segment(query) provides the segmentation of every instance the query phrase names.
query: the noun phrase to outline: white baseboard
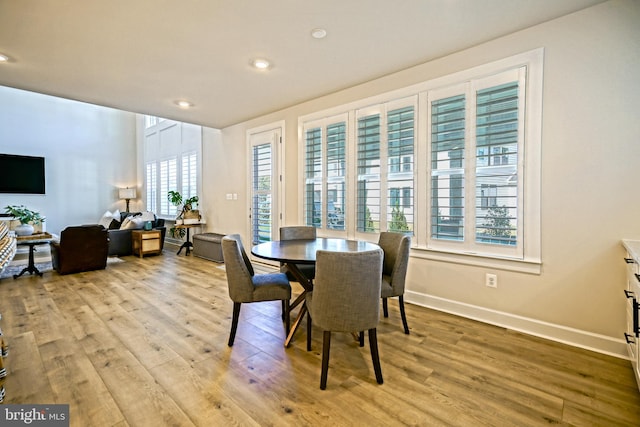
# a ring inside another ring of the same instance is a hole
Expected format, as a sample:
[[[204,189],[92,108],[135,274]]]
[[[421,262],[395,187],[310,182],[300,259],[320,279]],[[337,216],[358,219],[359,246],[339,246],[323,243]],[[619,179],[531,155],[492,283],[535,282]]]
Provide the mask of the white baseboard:
[[[494,310],[420,293],[405,291],[405,302],[414,304],[475,320],[558,342],[608,355],[629,360],[626,344],[624,340],[580,330]]]

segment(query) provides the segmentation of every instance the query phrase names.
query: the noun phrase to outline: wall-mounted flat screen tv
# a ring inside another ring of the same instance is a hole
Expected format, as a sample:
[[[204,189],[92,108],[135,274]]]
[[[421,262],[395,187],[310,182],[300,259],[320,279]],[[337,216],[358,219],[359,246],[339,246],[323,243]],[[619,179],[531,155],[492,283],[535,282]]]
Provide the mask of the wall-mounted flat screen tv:
[[[45,194],[45,161],[44,157],[25,156],[5,154],[0,154],[0,193],[27,194]]]

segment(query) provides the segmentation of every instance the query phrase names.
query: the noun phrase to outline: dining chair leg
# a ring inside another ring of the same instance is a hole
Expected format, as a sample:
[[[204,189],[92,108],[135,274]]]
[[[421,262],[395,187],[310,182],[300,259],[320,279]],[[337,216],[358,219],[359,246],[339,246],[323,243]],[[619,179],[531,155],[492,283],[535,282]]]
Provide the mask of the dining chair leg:
[[[312,320],[309,311],[307,311],[307,351],[311,351],[311,346]]]
[[[376,378],[378,384],[383,384],[383,380],[380,363],[378,350],[377,339],[377,335],[376,328],[372,328],[374,329],[369,329],[368,333],[369,337],[370,349],[372,357],[372,360]]]
[[[241,303],[234,302],[233,311],[232,322],[230,334],[228,344],[229,347],[233,346],[234,341],[238,324],[241,305]]]
[[[383,315],[386,319],[388,316],[388,309],[387,298],[383,298],[382,300],[383,306]]]
[[[321,376],[320,389],[325,390],[326,388],[328,368],[330,351],[331,335],[331,331],[324,331],[323,338],[323,346],[322,367]]]
[[[282,312],[281,316],[283,321],[285,321],[286,312],[285,301],[286,300],[282,300]]]
[[[406,317],[404,303],[403,299],[403,295],[399,295],[399,304],[400,312],[403,324],[405,334],[410,334]]]
[[[288,335],[290,328],[290,304],[289,300],[283,300],[283,314],[285,323],[285,327],[286,335]]]
[[[359,334],[359,345],[360,347],[364,347],[364,331],[360,331]]]

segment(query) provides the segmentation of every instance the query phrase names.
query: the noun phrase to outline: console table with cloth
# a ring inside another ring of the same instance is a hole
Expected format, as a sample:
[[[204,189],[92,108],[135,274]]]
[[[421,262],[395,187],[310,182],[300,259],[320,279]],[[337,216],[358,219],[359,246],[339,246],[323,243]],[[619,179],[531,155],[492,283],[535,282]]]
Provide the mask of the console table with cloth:
[[[301,305],[300,309],[292,325],[285,342],[285,347],[289,345],[292,338],[307,310],[305,303],[306,294],[314,289],[312,281],[303,274],[297,266],[301,264],[315,265],[317,250],[340,252],[365,252],[380,249],[378,245],[370,242],[331,238],[317,238],[310,240],[296,240],[274,241],[262,243],[253,247],[251,252],[254,256],[265,259],[282,262],[284,266],[283,272],[288,272],[303,286],[303,291],[290,306],[289,311],[293,310],[296,306]]]

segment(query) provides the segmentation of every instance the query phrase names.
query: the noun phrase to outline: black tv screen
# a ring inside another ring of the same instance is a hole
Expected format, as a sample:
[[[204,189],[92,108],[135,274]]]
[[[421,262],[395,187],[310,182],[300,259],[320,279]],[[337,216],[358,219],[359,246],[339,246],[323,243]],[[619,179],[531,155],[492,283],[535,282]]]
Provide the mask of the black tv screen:
[[[0,193],[29,194],[45,194],[45,161],[44,157],[25,156],[5,154],[0,154]]]

